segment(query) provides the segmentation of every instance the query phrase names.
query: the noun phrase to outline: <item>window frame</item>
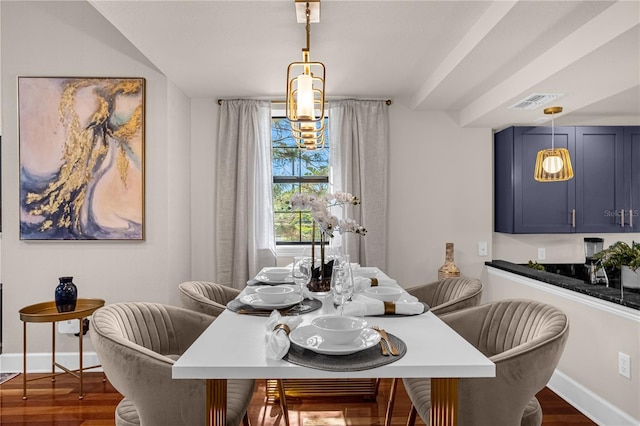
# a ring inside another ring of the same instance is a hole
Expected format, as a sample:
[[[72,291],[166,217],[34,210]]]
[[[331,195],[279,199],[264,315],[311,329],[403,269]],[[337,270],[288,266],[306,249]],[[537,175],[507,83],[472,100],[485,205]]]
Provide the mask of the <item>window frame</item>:
[[[276,176],[273,172],[274,147],[272,138],[271,145],[272,173],[272,185],[281,184],[286,184],[297,185],[299,188],[306,185],[321,184],[325,184],[329,192],[331,183],[330,175],[329,144],[328,136],[326,134],[327,139],[323,149],[327,150],[327,175],[322,175],[300,176],[280,175]],[[276,247],[279,254],[282,248],[289,246],[295,247],[298,251],[300,246],[311,245],[312,241],[306,241],[302,240],[302,232],[303,214],[311,212],[309,211],[303,211],[289,212],[297,214],[297,228],[299,231],[299,236],[298,241],[277,241],[278,234],[276,228],[276,214],[286,212],[276,210],[276,204],[274,199],[274,235]],[[273,119],[286,119],[286,114],[282,111],[276,109],[272,107],[271,113],[272,125],[273,130]],[[328,126],[328,117],[325,113],[325,126]]]

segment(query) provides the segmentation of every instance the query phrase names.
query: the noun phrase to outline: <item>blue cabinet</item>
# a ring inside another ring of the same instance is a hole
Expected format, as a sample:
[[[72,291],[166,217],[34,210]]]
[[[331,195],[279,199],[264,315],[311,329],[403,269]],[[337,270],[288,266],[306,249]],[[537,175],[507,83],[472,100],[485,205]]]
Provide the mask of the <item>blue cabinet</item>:
[[[625,230],[629,232],[640,232],[640,126],[624,127],[624,167],[626,180],[625,181],[625,196],[628,195],[628,199],[625,199],[626,205],[626,213]]]
[[[591,233],[636,232],[640,229],[640,217],[632,216],[633,228],[630,224],[630,215],[637,215],[640,210],[640,127],[555,127],[555,146],[568,148],[575,175],[572,180],[561,182],[537,182],[534,178],[535,157],[539,150],[551,147],[551,127],[511,127],[495,134],[494,143],[494,209],[495,231],[507,233]]]
[[[622,221],[622,211],[625,207],[624,199],[624,150],[623,127],[612,127],[576,127],[576,155],[574,161],[576,192],[576,232],[589,233],[603,233],[624,232]]]

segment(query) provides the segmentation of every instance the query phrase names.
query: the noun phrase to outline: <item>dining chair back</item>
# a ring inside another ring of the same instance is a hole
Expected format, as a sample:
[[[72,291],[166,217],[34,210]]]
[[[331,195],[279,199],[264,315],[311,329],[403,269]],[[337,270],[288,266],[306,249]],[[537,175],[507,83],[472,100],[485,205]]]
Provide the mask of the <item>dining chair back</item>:
[[[157,426],[196,425],[205,424],[205,380],[172,380],[172,365],[207,327],[213,321],[213,317],[177,307],[153,303],[132,302],[113,304],[102,307],[92,315],[90,337],[106,376],[114,387],[124,398],[116,408],[115,418],[117,426],[149,425]],[[254,380],[229,380],[227,386],[227,417],[229,425],[237,425],[246,420],[246,411],[253,394]]]
[[[440,315],[445,313],[467,308],[472,306],[476,306],[480,303],[483,286],[481,281],[475,278],[465,277],[452,277],[425,284],[412,287],[406,289],[407,293],[417,297],[419,301],[426,303],[430,307],[430,311],[436,315]],[[385,426],[390,426],[391,424],[398,382],[397,378],[393,378],[390,387],[390,391],[385,418]]]
[[[479,305],[483,288],[482,282],[476,278],[466,277],[454,277],[440,280],[426,284],[413,287],[406,289],[409,294],[413,295],[423,302],[429,304],[431,312],[437,315]]]
[[[542,411],[535,395],[546,386],[561,356],[568,337],[569,323],[567,316],[560,310],[547,304],[529,300],[502,300],[443,315],[440,318],[495,363],[497,377],[458,379],[458,425],[513,425],[532,426],[542,424]],[[413,406],[409,425],[416,412],[428,424],[430,405],[430,379],[402,379]]]
[[[227,303],[235,298],[240,294],[240,290],[211,282],[201,281],[190,281],[179,284],[180,297],[183,307],[212,316],[219,316],[225,309]]]

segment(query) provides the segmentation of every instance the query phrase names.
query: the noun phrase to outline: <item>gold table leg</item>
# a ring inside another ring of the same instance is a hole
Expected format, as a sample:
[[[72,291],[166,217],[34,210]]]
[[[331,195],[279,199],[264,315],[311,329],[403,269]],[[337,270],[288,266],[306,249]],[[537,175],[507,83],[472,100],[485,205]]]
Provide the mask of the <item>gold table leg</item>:
[[[79,372],[80,390],[79,399],[82,400],[84,396],[83,391],[83,322],[84,318],[78,318],[79,324]]]
[[[430,425],[435,426],[453,426],[457,425],[458,402],[458,378],[431,378],[431,398]]]
[[[27,322],[23,322],[23,400],[27,400],[26,386],[27,386],[26,382],[27,382],[26,378],[27,372]]]
[[[206,426],[226,426],[227,389],[227,379],[206,379]]]

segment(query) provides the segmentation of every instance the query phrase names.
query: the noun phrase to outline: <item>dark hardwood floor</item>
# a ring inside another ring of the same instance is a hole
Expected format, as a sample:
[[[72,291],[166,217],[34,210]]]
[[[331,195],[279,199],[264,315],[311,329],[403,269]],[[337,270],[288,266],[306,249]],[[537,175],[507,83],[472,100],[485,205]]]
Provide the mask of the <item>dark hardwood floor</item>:
[[[20,425],[37,426],[105,426],[114,424],[114,410],[121,397],[108,382],[103,383],[101,373],[86,373],[84,382],[85,396],[83,400],[78,400],[79,383],[69,375],[60,375],[53,384],[49,378],[28,382],[28,400],[22,401],[22,377],[18,376],[0,385],[0,426]],[[390,380],[382,380],[376,401],[365,401],[361,398],[289,399],[290,425],[295,426],[370,426],[383,425]],[[543,426],[575,426],[595,424],[547,388],[537,394],[544,411]],[[278,405],[265,401],[265,382],[259,379],[249,411],[252,426],[284,425]],[[393,426],[405,425],[410,403],[403,388],[399,385],[393,420]],[[29,374],[28,378],[36,377],[36,374]],[[419,419],[417,425],[425,425]]]

